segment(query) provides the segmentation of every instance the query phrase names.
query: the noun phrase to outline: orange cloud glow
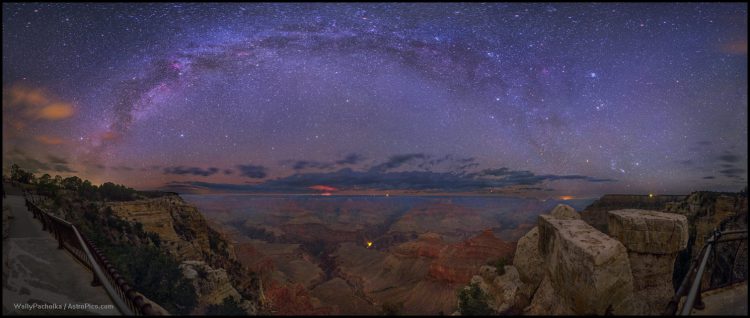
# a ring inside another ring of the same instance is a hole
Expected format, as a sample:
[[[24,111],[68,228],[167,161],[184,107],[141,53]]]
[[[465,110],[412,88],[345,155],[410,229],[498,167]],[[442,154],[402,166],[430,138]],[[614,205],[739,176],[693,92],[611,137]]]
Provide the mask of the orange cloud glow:
[[[309,189],[321,191],[331,192],[332,191],[337,191],[338,189],[333,187],[322,185],[313,185],[315,186],[310,186]]]
[[[56,120],[60,120],[68,118],[74,115],[74,108],[72,104],[66,102],[60,101],[46,93],[40,89],[36,89],[19,86],[14,86],[8,89],[4,89],[4,101],[3,106],[10,108],[18,107],[22,108],[21,114],[25,117],[33,119]]]
[[[119,136],[118,134],[112,131],[105,131],[101,136],[102,140],[114,140],[118,138]]]
[[[724,44],[721,48],[722,52],[735,55],[746,55],[748,46],[747,39],[740,39]]]
[[[49,145],[56,145],[63,144],[64,140],[60,138],[52,136],[44,135],[39,135],[34,137],[35,140],[41,143]]]
[[[55,103],[42,107],[37,113],[38,118],[50,120],[58,120],[67,118],[72,116],[74,112],[73,108],[70,104],[60,103]]]

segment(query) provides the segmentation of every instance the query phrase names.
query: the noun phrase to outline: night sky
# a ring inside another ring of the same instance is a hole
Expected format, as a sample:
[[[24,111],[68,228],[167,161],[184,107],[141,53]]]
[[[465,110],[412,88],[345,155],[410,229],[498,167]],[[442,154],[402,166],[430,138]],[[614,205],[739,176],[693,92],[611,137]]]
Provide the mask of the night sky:
[[[747,184],[748,123],[747,62],[747,4],[538,4],[134,4],[3,4],[3,172],[13,163],[39,174],[79,175],[96,183],[111,181],[142,189],[189,191],[317,192],[502,193],[536,196],[591,196],[609,193],[685,193],[696,190],[738,191]]]

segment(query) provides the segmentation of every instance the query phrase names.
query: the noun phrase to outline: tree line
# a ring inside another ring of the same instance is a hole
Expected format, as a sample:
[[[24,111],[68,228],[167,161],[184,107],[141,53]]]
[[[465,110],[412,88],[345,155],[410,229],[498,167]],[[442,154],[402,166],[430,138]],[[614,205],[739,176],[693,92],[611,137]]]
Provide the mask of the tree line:
[[[39,177],[37,177],[32,173],[21,168],[16,164],[12,164],[11,169],[10,181],[23,184],[36,185],[39,194],[52,196],[56,195],[61,189],[72,191],[83,197],[93,200],[126,201],[137,199],[138,195],[138,191],[123,185],[107,182],[98,186],[93,184],[88,180],[84,180],[77,176],[73,176],[65,178],[58,175],[53,177],[46,173]]]

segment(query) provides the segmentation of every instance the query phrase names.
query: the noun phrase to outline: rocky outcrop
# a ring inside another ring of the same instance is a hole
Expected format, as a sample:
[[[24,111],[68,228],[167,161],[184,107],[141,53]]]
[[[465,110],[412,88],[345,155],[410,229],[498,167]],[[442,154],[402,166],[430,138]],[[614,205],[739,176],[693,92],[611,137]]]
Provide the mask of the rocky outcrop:
[[[200,261],[185,261],[179,266],[184,276],[191,281],[199,297],[204,300],[207,304],[220,304],[224,299],[228,297],[238,300],[242,298],[233,286],[232,287],[225,269],[215,269]]]
[[[533,296],[533,299],[530,306],[523,310],[526,315],[572,315],[575,313],[571,311],[569,306],[561,305],[559,302],[559,297],[551,283],[549,276],[545,276],[541,282],[537,290]]]
[[[539,216],[538,225],[519,240],[514,259],[514,266],[505,266],[506,274],[493,278],[494,271],[488,267],[482,267],[479,274],[472,278],[488,296],[490,307],[499,312],[522,308],[524,314],[539,315],[557,315],[654,314],[662,311],[672,294],[671,287],[672,270],[676,254],[687,245],[687,222],[684,216],[654,211],[634,210],[617,211],[610,213],[610,228],[614,236],[608,236],[580,219],[574,209],[560,204],[550,214]]]
[[[609,223],[608,227],[612,236],[620,241],[628,250],[633,278],[635,300],[642,302],[640,314],[660,315],[674,293],[672,281],[672,274],[677,253],[687,247],[688,235],[688,229],[687,218],[683,215],[653,211],[626,209],[626,210],[609,211]]]
[[[679,283],[684,279],[691,261],[697,256],[714,229],[722,231],[726,230],[747,229],[748,203],[746,190],[738,193],[701,191],[691,193],[688,197],[681,201],[668,204],[664,210],[668,212],[681,214],[687,217],[689,228],[689,237],[686,251],[679,252],[675,266],[674,282]],[[721,284],[738,277],[747,279],[747,243],[739,252],[730,244],[719,244],[714,247],[717,254],[718,265],[710,276],[711,284]],[[709,279],[709,275],[703,278]]]
[[[472,277],[471,284],[477,284],[484,293],[490,296],[488,300],[488,305],[496,312],[501,314],[506,313],[510,310],[515,302],[521,287],[523,284],[520,279],[518,270],[514,266],[504,265],[504,275],[498,275],[496,267],[485,265],[480,268],[480,274]]]
[[[113,216],[140,225],[146,233],[152,233],[157,236],[159,248],[170,254],[181,263],[180,267],[185,277],[191,280],[199,300],[199,309],[212,304],[221,304],[226,297],[235,298],[248,313],[254,313],[258,311],[259,283],[250,272],[243,269],[235,254],[234,248],[222,234],[211,228],[201,213],[193,206],[185,202],[177,195],[166,195],[155,198],[121,202],[106,202],[105,211],[111,211]]]
[[[671,213],[665,213],[654,211],[631,209],[609,211],[609,223],[610,235],[616,238],[626,246],[629,251],[640,253],[655,254],[672,254],[687,247],[687,218],[682,215]]]
[[[665,206],[663,210],[665,212],[681,214],[687,217],[688,222],[691,242],[688,244],[692,255],[696,255],[704,245],[706,240],[714,229],[724,230],[729,229],[747,229],[748,202],[746,193],[725,193],[701,191],[699,192],[693,192],[682,201],[670,203]]]
[[[608,234],[608,219],[607,212],[622,209],[639,209],[660,211],[664,209],[668,203],[682,200],[687,196],[683,195],[631,195],[609,194],[603,196],[584,209],[580,214],[584,221],[606,234]]]
[[[601,315],[610,310],[614,313],[623,314],[631,311],[630,304],[633,288],[631,272],[626,249],[620,242],[602,233],[581,220],[559,219],[552,215],[541,215],[539,219],[539,251],[546,264],[546,274],[549,278],[550,284],[558,296],[559,301],[556,305],[564,307],[563,311],[569,310],[577,314],[594,314]]]
[[[573,208],[567,205],[563,204],[558,204],[550,213],[550,215],[557,219],[570,219],[572,220],[581,219],[580,214]]]
[[[152,199],[121,202],[112,202],[107,205],[116,216],[124,220],[141,223],[145,231],[159,234],[159,239],[169,247],[168,251],[180,260],[200,260],[204,255],[212,253],[208,235],[208,226],[204,218],[195,207],[186,203],[178,196],[166,196]]]
[[[524,283],[522,287],[522,293],[529,301],[534,294],[545,275],[544,266],[544,261],[539,252],[539,232],[538,227],[535,227],[518,241],[515,255],[513,259],[513,264],[518,270],[521,281]]]

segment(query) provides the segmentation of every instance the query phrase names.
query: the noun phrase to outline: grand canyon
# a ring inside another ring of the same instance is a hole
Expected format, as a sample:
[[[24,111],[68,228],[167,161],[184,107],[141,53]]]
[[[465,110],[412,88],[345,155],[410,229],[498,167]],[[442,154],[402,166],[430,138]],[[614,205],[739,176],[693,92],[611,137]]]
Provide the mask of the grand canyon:
[[[95,3],[3,2],[2,55],[3,315],[484,315],[747,315],[747,170],[748,162],[747,3]]]

